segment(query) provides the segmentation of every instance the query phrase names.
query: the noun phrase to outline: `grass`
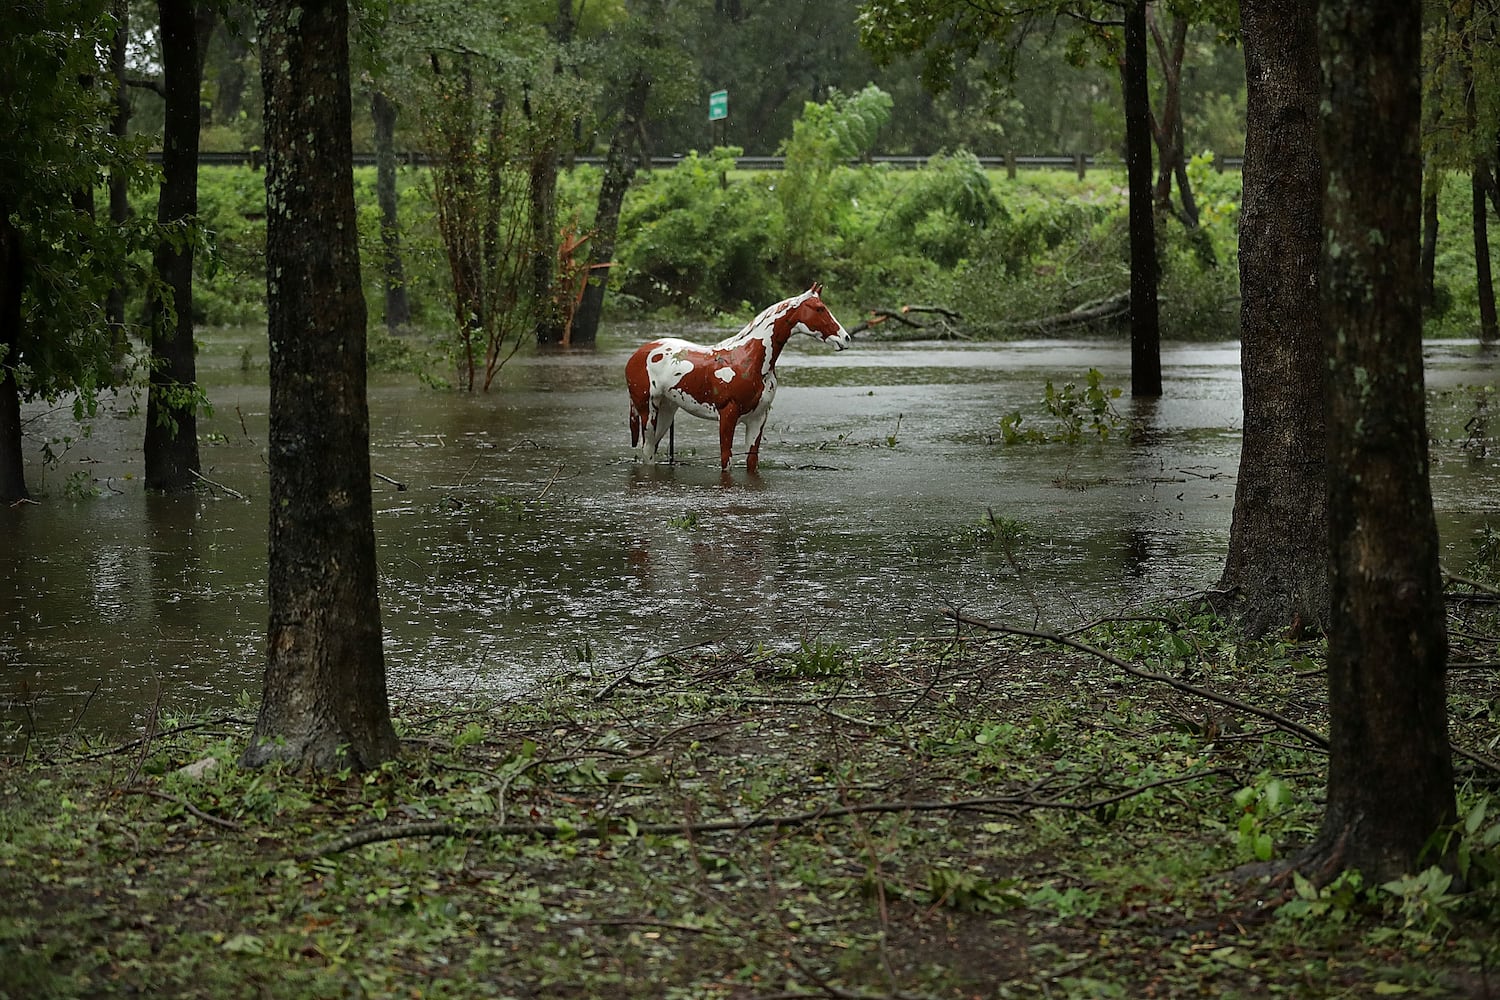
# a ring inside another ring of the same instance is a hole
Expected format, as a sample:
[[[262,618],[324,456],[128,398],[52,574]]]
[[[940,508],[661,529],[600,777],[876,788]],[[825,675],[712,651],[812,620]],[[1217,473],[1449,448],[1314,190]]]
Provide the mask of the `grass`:
[[[153,732],[119,746],[35,742],[0,766],[0,996],[567,997],[1100,997],[1493,995],[1500,925],[1495,888],[1494,773],[1468,774],[1470,888],[1426,882],[1396,888],[1247,881],[1230,873],[1269,851],[1284,857],[1316,827],[1324,760],[1291,732],[1126,676],[1097,658],[1034,640],[979,634],[859,655],[822,644],[779,656],[748,649],[703,650],[614,673],[573,673],[517,703],[397,707],[404,759],[373,773],[315,778],[235,767],[250,717],[157,721]],[[1100,625],[1088,638],[1148,666],[1321,727],[1316,646],[1238,646],[1212,618]],[[1477,747],[1493,736],[1500,686],[1491,672],[1455,673],[1455,741]]]

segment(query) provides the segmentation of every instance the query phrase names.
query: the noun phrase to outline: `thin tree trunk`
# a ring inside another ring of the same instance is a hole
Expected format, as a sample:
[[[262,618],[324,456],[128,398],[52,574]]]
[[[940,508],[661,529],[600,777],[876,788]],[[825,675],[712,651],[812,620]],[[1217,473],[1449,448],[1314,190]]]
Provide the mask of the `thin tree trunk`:
[[[1323,308],[1326,350],[1330,359],[1329,490],[1332,590],[1328,651],[1330,746],[1326,807],[1319,836],[1303,861],[1322,871],[1357,867],[1370,885],[1413,870],[1429,837],[1456,815],[1445,696],[1447,650],[1438,540],[1429,484],[1419,285],[1421,185],[1420,120],[1421,0],[1322,0],[1318,24],[1324,70],[1323,156],[1326,170]]]
[[[652,81],[645,69],[638,69],[632,77],[618,124],[611,139],[597,203],[587,279],[580,304],[574,319],[571,341],[575,345],[591,345],[596,342],[605,294],[609,280],[609,268],[617,240],[619,217],[624,198],[635,172],[632,149],[649,97]]]
[[[110,56],[110,77],[114,92],[114,111],[110,126],[111,134],[120,137],[126,136],[131,110],[131,105],[126,77],[129,6],[128,0],[115,0],[113,7],[116,29],[111,41]],[[130,348],[125,328],[125,316],[128,278],[122,268],[106,297],[105,318],[111,330],[112,350],[117,361],[122,361]],[[108,174],[109,215],[111,224],[122,227],[131,217],[127,177],[121,166],[113,165]]]
[[[1329,599],[1326,488],[1326,367],[1320,315],[1319,278],[1322,248],[1319,126],[1320,79],[1313,10],[1306,0],[1243,0],[1241,22],[1247,84],[1245,157],[1240,225],[1242,420],[1242,442],[1227,560],[1217,589],[1232,596],[1243,632],[1255,638],[1273,631],[1323,630],[1327,625]]]
[[[296,0],[263,0],[259,5],[266,139],[268,315],[270,367],[268,653],[260,714],[242,762],[251,767],[279,759],[311,770],[368,769],[396,756],[399,748],[387,700],[370,484],[369,423],[366,395],[366,309],[361,282],[353,190],[347,11],[344,0],[309,5]]]
[[[1436,251],[1439,229],[1438,196],[1441,182],[1436,169],[1427,171],[1424,187],[1422,213],[1422,242],[1420,263],[1421,273],[1421,302],[1424,314],[1430,313],[1435,305],[1436,294],[1435,271]]]
[[[0,502],[8,503],[30,498],[25,482],[20,413],[20,388],[15,372],[22,323],[22,297],[25,279],[24,252],[20,235],[11,222],[11,206],[0,197]]]
[[[1493,282],[1488,233],[1488,210],[1482,164],[1476,164],[1471,176],[1473,241],[1477,290],[1480,320],[1480,342],[1491,343],[1500,337],[1500,319],[1497,319],[1495,290]]]
[[[154,268],[171,293],[170,303],[154,295],[150,303],[151,355],[144,454],[146,488],[166,492],[183,492],[193,489],[200,466],[196,426],[197,396],[193,315],[193,239],[189,232],[197,223],[197,163],[200,131],[201,25],[195,18],[192,0],[159,0],[164,95],[166,100],[162,163],[163,174],[158,209],[158,221],[177,230],[177,239],[162,239],[154,254]]]
[[[402,258],[399,218],[399,204],[394,136],[397,108],[382,91],[376,89],[371,92],[371,104],[377,172],[377,199],[381,214],[381,236],[383,257],[385,325],[393,333],[410,324],[411,318]]]
[[[1471,11],[1467,10],[1459,17],[1460,59],[1459,74],[1465,101],[1465,123],[1471,150],[1471,213],[1477,296],[1480,316],[1480,341],[1491,342],[1500,334],[1500,323],[1497,319],[1489,249],[1486,191],[1491,182],[1486,143],[1479,142],[1478,105],[1474,68],[1473,39],[1474,23]]]
[[[1129,215],[1131,258],[1131,328],[1132,396],[1159,397],[1162,393],[1156,247],[1152,190],[1151,134],[1147,66],[1148,53],[1145,0],[1130,0],[1125,11],[1125,55],[1122,67],[1126,125],[1126,156],[1129,191]]]

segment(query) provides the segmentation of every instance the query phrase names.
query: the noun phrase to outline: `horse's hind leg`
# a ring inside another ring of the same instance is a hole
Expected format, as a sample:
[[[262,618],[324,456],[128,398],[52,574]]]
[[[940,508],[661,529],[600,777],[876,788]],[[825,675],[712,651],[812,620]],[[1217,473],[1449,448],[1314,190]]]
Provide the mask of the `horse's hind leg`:
[[[733,436],[739,420],[739,410],[734,404],[728,404],[719,411],[720,444],[721,448],[721,470],[727,470],[729,465],[732,453]]]
[[[747,447],[747,472],[756,473],[758,466],[758,457],[764,429],[768,416],[768,410],[758,416],[744,422]]]

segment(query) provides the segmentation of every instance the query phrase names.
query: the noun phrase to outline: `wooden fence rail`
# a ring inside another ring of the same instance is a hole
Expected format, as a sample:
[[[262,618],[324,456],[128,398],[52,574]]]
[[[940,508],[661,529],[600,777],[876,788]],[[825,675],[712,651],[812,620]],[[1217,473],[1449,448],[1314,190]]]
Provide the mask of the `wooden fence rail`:
[[[1090,168],[1124,169],[1123,161],[1112,158],[1098,158],[1083,154],[1057,154],[1053,155],[1025,155],[979,156],[980,164],[989,169],[1005,169],[1013,178],[1019,169],[1072,169],[1082,178]],[[235,166],[244,164],[258,169],[265,159],[260,149],[234,152],[200,152],[199,165]],[[735,161],[736,168],[746,170],[778,170],[784,168],[784,156],[740,156]],[[924,166],[929,158],[925,156],[872,156],[866,162],[885,165],[899,169],[915,169]],[[400,163],[411,166],[429,166],[433,159],[425,153],[409,152],[396,155]],[[1215,156],[1215,166],[1220,170],[1242,168],[1243,156]],[[654,156],[649,159],[651,168],[670,168],[682,160],[681,156]],[[372,166],[375,162],[374,153],[355,153],[352,160],[356,166]],[[603,157],[579,156],[573,162],[595,165],[603,164]],[[152,162],[160,162],[160,151],[148,154]]]

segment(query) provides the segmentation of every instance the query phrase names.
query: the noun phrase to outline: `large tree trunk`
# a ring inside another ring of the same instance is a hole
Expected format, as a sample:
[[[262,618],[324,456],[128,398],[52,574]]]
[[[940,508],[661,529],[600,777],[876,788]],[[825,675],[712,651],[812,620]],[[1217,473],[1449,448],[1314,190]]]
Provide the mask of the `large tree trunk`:
[[[1240,227],[1241,333],[1243,400],[1242,446],[1227,560],[1219,588],[1232,594],[1245,632],[1252,637],[1304,624],[1320,630],[1326,626],[1329,602],[1326,489],[1326,367],[1320,318],[1319,276],[1322,247],[1319,130],[1320,77],[1313,11],[1307,0],[1244,0],[1240,9],[1247,84],[1247,124]]]
[[[374,127],[374,142],[377,171],[376,193],[381,215],[381,235],[383,258],[385,324],[392,333],[410,324],[411,318],[401,251],[394,130],[397,114],[396,107],[383,92],[377,89],[371,92],[371,110]]]
[[[644,114],[652,83],[650,75],[643,69],[638,69],[632,77],[618,124],[611,139],[597,203],[587,280],[579,306],[574,318],[571,340],[572,345],[588,346],[595,343],[609,277],[609,268],[617,240],[619,217],[624,198],[634,174],[634,158],[631,151]]]
[[[1320,836],[1305,860],[1323,868],[1359,868],[1369,884],[1412,870],[1428,837],[1456,815],[1445,703],[1446,638],[1438,541],[1429,483],[1419,292],[1421,8],[1419,0],[1323,0],[1318,19],[1326,73],[1322,151],[1326,171],[1323,299],[1326,345],[1331,364],[1329,428],[1329,510],[1332,565],[1331,622],[1328,637],[1330,748],[1327,800]]]
[[[369,423],[366,397],[366,309],[361,286],[353,189],[346,3],[341,0],[309,5],[293,0],[264,0],[258,5],[267,157],[267,260],[271,398],[269,440],[270,490],[268,659],[258,720],[242,762],[252,767],[280,758],[306,769],[370,768],[399,752],[387,701],[370,486]]]
[[[145,486],[153,491],[180,492],[193,489],[200,464],[196,427],[197,397],[193,316],[193,243],[184,230],[196,224],[197,164],[200,128],[201,43],[204,39],[191,0],[159,0],[165,110],[162,164],[163,172],[157,221],[178,230],[177,240],[163,239],[154,253],[154,268],[172,295],[169,303],[154,295],[150,303],[151,355],[144,450]]]
[[[9,503],[30,498],[25,482],[20,413],[20,388],[15,374],[22,319],[22,296],[24,285],[24,257],[20,236],[10,221],[11,207],[0,197],[0,503]]]
[[[1131,326],[1132,396],[1159,397],[1162,392],[1156,246],[1152,190],[1152,143],[1148,83],[1148,57],[1145,0],[1130,0],[1125,9],[1125,50],[1122,68],[1126,126],[1126,156],[1129,193],[1129,216],[1131,259]]]

